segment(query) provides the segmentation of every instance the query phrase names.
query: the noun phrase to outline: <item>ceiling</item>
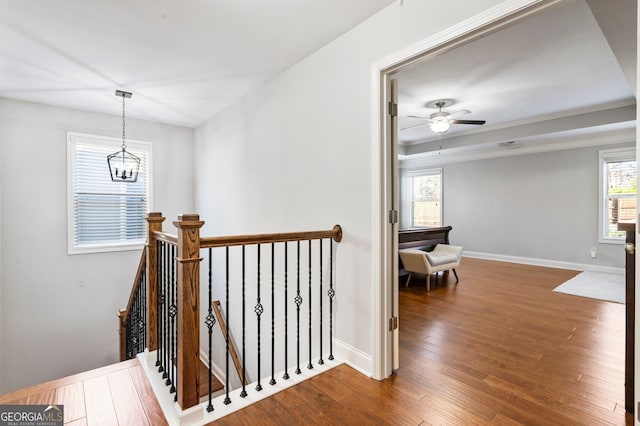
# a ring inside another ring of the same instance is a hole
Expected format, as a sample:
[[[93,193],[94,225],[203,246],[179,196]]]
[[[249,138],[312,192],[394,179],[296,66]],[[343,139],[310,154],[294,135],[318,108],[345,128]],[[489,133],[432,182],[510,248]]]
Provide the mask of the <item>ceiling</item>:
[[[396,0],[234,0],[230,1],[208,0],[64,0],[3,0],[0,10],[0,97],[30,101],[110,114],[121,114],[121,99],[114,95],[116,88],[133,92],[133,98],[127,102],[127,116],[191,127],[197,126],[284,70]]]
[[[446,153],[460,155],[467,152],[485,150],[502,150],[579,138],[587,139],[593,135],[632,135],[635,127],[636,29],[636,0],[579,0],[556,7],[398,73],[400,158],[406,160],[441,156]],[[472,120],[487,120],[484,126],[455,124],[443,135],[435,134],[423,120],[407,117],[411,115],[426,117],[438,110],[425,105],[439,99],[451,99],[456,103],[444,109],[449,112],[465,109],[472,112],[457,118]]]

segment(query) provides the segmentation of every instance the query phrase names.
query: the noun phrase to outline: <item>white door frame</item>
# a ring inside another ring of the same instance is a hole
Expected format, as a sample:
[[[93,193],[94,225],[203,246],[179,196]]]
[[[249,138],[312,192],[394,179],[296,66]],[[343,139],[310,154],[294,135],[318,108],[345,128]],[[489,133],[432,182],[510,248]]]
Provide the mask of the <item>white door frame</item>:
[[[399,51],[380,61],[373,64],[371,70],[372,94],[371,98],[372,136],[372,221],[372,301],[372,377],[379,380],[389,377],[392,373],[393,363],[392,348],[392,334],[389,330],[388,322],[393,312],[392,301],[392,290],[397,298],[397,278],[392,273],[392,256],[397,256],[391,248],[391,225],[388,219],[388,213],[393,207],[391,184],[392,177],[390,171],[397,158],[389,158],[394,150],[389,148],[389,131],[385,115],[387,111],[386,106],[389,101],[389,88],[387,84],[389,78],[400,70],[413,64],[425,61],[468,42],[521,20],[552,6],[574,0],[507,0],[502,3],[422,41]]]

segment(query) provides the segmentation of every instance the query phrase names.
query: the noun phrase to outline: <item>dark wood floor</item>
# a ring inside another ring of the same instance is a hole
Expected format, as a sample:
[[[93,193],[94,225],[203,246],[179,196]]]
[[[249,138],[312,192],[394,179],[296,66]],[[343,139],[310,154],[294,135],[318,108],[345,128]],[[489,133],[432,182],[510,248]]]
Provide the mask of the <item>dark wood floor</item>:
[[[400,289],[400,367],[391,378],[383,381],[371,380],[344,364],[220,420],[216,424],[278,425],[319,424],[362,425],[369,424],[418,425],[631,425],[632,417],[624,414],[624,305],[556,293],[551,290],[577,272],[464,258],[459,270],[460,284],[454,285],[453,278],[426,293],[421,280],[413,278],[412,287]],[[132,360],[0,396],[0,404],[64,404],[65,422],[70,425],[162,425],[166,423],[138,360]]]
[[[487,424],[510,425],[632,425],[632,417],[624,413],[624,305],[551,292],[554,288],[577,273],[572,271],[464,258],[459,270],[460,283],[447,282],[427,293],[419,280],[414,278],[412,286],[400,290],[400,367],[391,378],[380,382],[369,379],[347,366],[341,366],[222,419],[217,424],[319,424],[478,425]]]

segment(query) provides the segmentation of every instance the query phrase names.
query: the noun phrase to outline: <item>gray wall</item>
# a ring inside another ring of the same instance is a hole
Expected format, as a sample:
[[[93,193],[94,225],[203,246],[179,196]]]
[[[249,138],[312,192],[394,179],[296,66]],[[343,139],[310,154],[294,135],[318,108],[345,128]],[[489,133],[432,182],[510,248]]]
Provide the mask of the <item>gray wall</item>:
[[[450,242],[464,246],[464,250],[495,255],[501,255],[620,268],[624,267],[624,256],[622,246],[617,244],[602,244],[598,242],[599,149],[609,149],[613,146],[602,146],[567,150],[447,164],[442,165],[443,173],[443,188],[444,224],[453,226]],[[598,247],[598,256],[594,259],[590,258],[590,247]],[[405,224],[409,222],[405,209],[401,215]],[[406,199],[406,186],[402,185],[401,198]],[[401,175],[406,177],[406,168]]]
[[[118,361],[117,311],[126,306],[141,250],[77,255],[67,255],[67,231],[66,130],[116,137],[121,130],[121,118],[32,103],[0,99],[0,139],[3,159],[0,164],[1,226],[1,324],[0,393],[105,365]],[[178,214],[193,211],[193,129],[127,119],[127,138],[152,141],[154,158],[153,207],[167,214],[166,229],[173,229],[170,223]],[[82,278],[86,286],[79,285]]]

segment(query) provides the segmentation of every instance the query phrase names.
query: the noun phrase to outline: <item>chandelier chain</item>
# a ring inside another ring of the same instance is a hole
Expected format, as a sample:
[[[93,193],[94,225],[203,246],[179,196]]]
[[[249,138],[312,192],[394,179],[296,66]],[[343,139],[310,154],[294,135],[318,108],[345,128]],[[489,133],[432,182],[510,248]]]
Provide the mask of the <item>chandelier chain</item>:
[[[141,158],[131,153],[126,150],[126,98],[131,98],[132,93],[120,90],[116,90],[116,96],[122,96],[122,142],[120,150],[107,156],[107,161],[109,169],[111,180],[115,182],[136,182],[140,168]]]
[[[124,150],[126,148],[125,143],[125,96],[123,93],[122,98],[122,144],[121,148]]]

